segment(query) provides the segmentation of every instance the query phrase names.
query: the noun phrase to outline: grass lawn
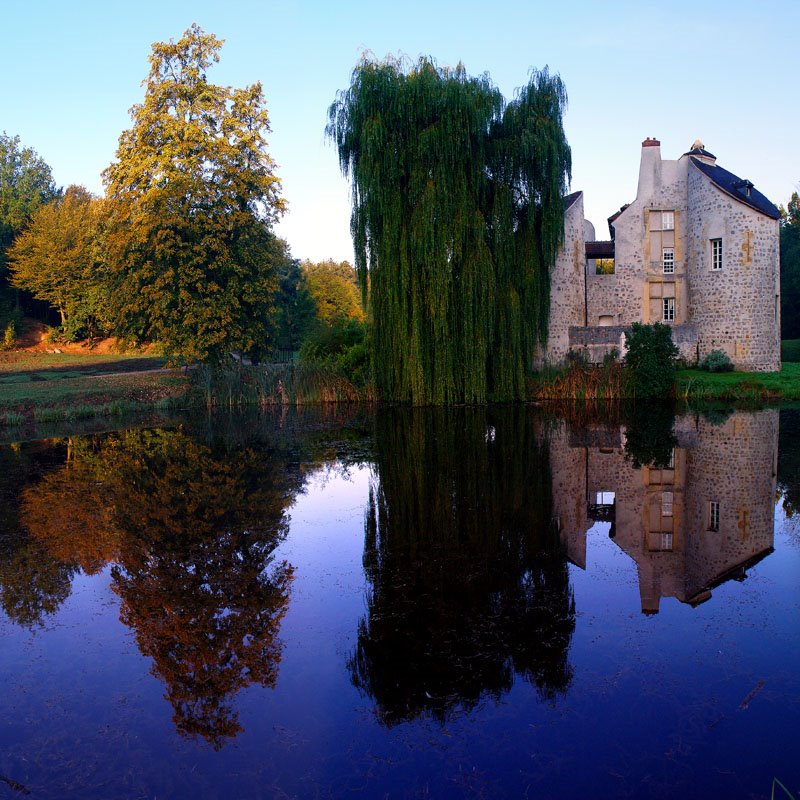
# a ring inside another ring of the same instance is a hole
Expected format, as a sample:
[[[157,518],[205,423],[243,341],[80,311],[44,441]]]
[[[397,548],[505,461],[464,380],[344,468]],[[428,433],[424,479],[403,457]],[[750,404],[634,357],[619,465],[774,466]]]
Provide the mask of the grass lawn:
[[[29,423],[62,419],[123,414],[130,411],[179,404],[189,389],[188,377],[178,371],[160,371],[164,363],[164,358],[119,355],[55,354],[22,351],[0,354],[0,426],[24,425]]]
[[[781,372],[765,373],[744,373],[740,372],[712,373],[699,370],[682,370],[678,372],[676,384],[676,395],[679,399],[696,400],[800,400],[800,363],[788,363],[783,364]]]
[[[132,372],[162,368],[165,362],[165,358],[136,355],[102,354],[96,355],[92,354],[44,353],[29,351],[0,353],[0,385],[9,382],[19,382],[25,380],[52,380],[75,377],[79,375],[95,375],[107,373]]]
[[[791,340],[783,340],[781,343],[781,356],[782,362],[800,362],[800,339],[793,339]]]

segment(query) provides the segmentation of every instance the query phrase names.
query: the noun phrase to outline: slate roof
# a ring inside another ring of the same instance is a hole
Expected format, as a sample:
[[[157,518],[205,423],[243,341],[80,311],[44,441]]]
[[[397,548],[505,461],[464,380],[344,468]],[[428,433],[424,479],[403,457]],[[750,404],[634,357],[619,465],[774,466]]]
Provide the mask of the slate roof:
[[[694,156],[699,156],[709,158],[716,160],[716,156],[708,151],[701,147],[696,147],[683,154],[685,155]]]
[[[583,191],[577,191],[568,195],[567,195],[562,198],[564,206],[564,212],[566,212],[576,201],[581,195]]]
[[[626,203],[616,212],[608,218],[608,225],[610,234],[612,241],[615,237],[615,232],[613,224],[616,220],[630,205],[629,203]]]
[[[780,215],[776,206],[761,193],[753,187],[752,183],[743,180],[732,173],[717,165],[708,164],[692,156],[691,163],[704,174],[721,190],[738,201],[773,219],[779,219]]]
[[[587,241],[585,244],[585,253],[586,257],[591,259],[600,258],[615,258],[615,245],[614,241]]]

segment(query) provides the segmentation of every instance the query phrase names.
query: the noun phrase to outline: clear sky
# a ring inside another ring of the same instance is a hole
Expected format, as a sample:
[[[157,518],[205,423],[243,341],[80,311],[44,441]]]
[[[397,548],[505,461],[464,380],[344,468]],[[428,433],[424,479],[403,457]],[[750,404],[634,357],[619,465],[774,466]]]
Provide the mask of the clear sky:
[[[352,69],[363,52],[433,56],[443,66],[462,61],[470,74],[488,73],[507,98],[527,79],[529,68],[547,66],[563,78],[570,98],[565,125],[573,156],[572,190],[584,190],[586,212],[601,239],[607,236],[606,218],[635,195],[641,142],[647,135],[660,138],[663,158],[678,158],[698,136],[726,169],[750,180],[775,203],[785,204],[800,182],[800,105],[797,92],[798,36],[800,29],[800,0],[724,0],[645,2],[562,0],[495,1],[406,0],[390,3],[357,0],[290,2],[218,0],[142,0],[126,3],[90,0],[3,0],[0,57],[0,131],[18,135],[51,165],[57,184],[81,183],[98,193],[103,189],[99,173],[113,160],[119,133],[129,125],[128,108],[141,100],[151,42],[178,38],[193,21],[225,40],[220,62],[208,75],[214,82],[239,86],[262,81],[273,128],[268,140],[290,209],[278,229],[298,258],[353,258],[349,230],[349,187],[340,173],[335,150],[324,138],[327,109],[338,91],[347,87]]]

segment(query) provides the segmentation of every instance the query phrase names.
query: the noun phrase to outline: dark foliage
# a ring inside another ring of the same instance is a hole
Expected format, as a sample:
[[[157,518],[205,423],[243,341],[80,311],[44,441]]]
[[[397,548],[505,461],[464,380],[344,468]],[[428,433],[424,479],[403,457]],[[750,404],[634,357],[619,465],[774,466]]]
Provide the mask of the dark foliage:
[[[626,334],[627,352],[625,358],[625,363],[632,375],[633,392],[635,397],[668,397],[673,387],[677,366],[678,350],[672,340],[670,327],[661,323],[647,324],[633,323],[631,331]]]
[[[349,663],[353,683],[375,701],[380,719],[389,726],[427,712],[442,720],[458,708],[471,708],[485,696],[498,698],[510,689],[517,675],[532,683],[543,696],[552,698],[567,690],[573,673],[567,655],[575,623],[575,607],[565,558],[551,516],[551,480],[546,448],[522,409],[469,409],[455,413],[432,408],[383,412],[376,421],[376,483],[372,489],[365,525],[364,567],[370,583],[368,611],[359,626],[358,643]]]

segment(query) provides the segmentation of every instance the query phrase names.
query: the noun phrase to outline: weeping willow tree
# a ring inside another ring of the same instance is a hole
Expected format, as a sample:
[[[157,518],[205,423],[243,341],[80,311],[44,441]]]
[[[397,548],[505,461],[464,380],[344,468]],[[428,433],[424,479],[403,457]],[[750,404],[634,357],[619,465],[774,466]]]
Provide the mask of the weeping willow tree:
[[[549,273],[563,236],[562,198],[570,178],[571,156],[561,123],[567,95],[559,77],[544,71],[532,72],[529,81],[508,104],[488,76],[470,77],[461,65],[449,70],[424,57],[408,70],[400,60],[362,60],[353,73],[350,87],[330,106],[327,132],[336,144],[343,173],[351,180],[353,203],[351,223],[357,271],[373,326],[373,362],[376,385],[384,399],[422,404],[480,403],[489,400],[515,400],[524,397],[524,376],[537,345],[546,341],[549,301]]]

